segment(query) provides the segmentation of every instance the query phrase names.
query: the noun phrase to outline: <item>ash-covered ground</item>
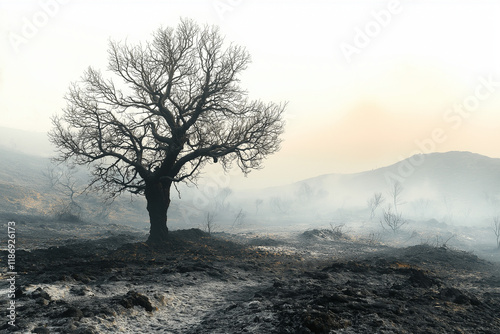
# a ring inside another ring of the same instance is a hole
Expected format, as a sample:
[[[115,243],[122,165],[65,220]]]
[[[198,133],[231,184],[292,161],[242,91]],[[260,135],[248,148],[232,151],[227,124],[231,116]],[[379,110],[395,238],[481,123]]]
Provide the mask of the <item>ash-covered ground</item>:
[[[373,240],[355,239],[333,230],[311,230],[294,233],[259,234],[255,233],[209,234],[197,229],[171,231],[169,242],[160,248],[145,244],[146,234],[126,226],[35,222],[26,222],[16,221],[16,326],[9,326],[6,307],[2,307],[0,332],[26,333],[333,333],[500,333],[500,267],[471,253],[448,247],[424,244],[399,248],[389,247]],[[2,251],[1,305],[8,305],[7,251]]]

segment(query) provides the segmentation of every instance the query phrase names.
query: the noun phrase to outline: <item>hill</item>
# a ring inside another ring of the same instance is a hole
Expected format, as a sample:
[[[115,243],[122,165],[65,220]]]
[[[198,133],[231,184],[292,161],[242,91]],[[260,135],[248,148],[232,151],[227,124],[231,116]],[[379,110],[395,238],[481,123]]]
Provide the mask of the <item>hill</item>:
[[[387,207],[392,201],[390,192],[396,181],[401,184],[403,190],[400,195],[401,209],[407,217],[418,219],[427,219],[434,218],[445,221],[474,219],[478,220],[498,214],[498,206],[500,202],[500,159],[493,158],[469,152],[451,152],[416,155],[389,166],[354,174],[328,174],[300,181],[287,186],[270,188],[260,191],[248,192],[246,196],[251,196],[264,204],[260,207],[267,207],[267,213],[272,212],[284,214],[294,218],[313,213],[318,219],[330,219],[344,215],[366,218],[368,207],[367,201],[377,193],[381,193],[385,200],[382,206]]]
[[[99,222],[123,223],[137,226],[147,221],[147,212],[145,212],[145,205],[140,198],[134,201],[125,196],[116,200],[112,203],[106,202],[100,194],[82,193],[88,181],[88,172],[83,168],[76,168],[69,172],[64,168],[54,165],[49,158],[17,152],[11,149],[0,148],[0,213],[4,215],[8,214],[53,217],[58,217],[67,210],[70,200],[68,190],[60,186],[51,185],[51,181],[48,175],[51,169],[60,175],[67,172],[69,176],[63,176],[62,182],[71,182],[76,194],[73,198],[79,207],[78,214],[83,220]],[[70,177],[71,179],[64,180],[65,177]]]
[[[362,192],[366,197],[375,192],[387,192],[395,182],[400,182],[405,189],[405,197],[409,200],[424,198],[435,200],[447,198],[454,201],[459,201],[463,204],[487,196],[494,196],[500,194],[500,160],[468,152],[448,152],[446,153],[436,153],[414,156],[389,166],[374,170],[355,174],[344,175],[332,174],[306,180],[300,182],[295,186],[310,185],[321,186],[331,189],[341,189],[344,194],[360,195]]]

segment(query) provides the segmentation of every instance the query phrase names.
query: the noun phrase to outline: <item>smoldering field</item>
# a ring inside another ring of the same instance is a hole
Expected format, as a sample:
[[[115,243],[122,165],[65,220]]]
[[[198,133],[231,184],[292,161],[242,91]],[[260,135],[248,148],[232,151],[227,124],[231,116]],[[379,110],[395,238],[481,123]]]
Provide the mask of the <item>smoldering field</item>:
[[[175,215],[170,218],[170,225],[180,229],[187,221],[195,227],[207,230],[218,231],[301,232],[312,229],[339,229],[359,239],[381,242],[395,246],[407,246],[421,244],[440,246],[444,244],[464,250],[476,252],[495,261],[495,250],[498,246],[498,226],[500,202],[500,160],[466,152],[450,152],[424,155],[404,160],[396,164],[370,171],[350,175],[334,174],[324,175],[280,187],[242,191],[233,191],[229,186],[228,176],[220,175],[208,178],[208,183],[182,190],[184,201],[174,201]],[[413,164],[417,159],[423,163]]]
[[[9,221],[16,221],[16,327],[9,326],[5,309],[3,330],[27,333],[154,333],[461,333],[497,333],[500,326],[500,289],[499,252],[493,227],[498,207],[498,160],[464,152],[426,156],[426,162],[401,182],[401,189],[395,197],[394,182],[388,182],[384,175],[397,175],[398,165],[353,175],[326,175],[287,186],[261,190],[243,191],[231,188],[227,178],[220,176],[208,177],[196,187],[179,187],[180,199],[175,192],[169,216],[170,238],[165,247],[152,247],[144,243],[148,230],[145,203],[140,199],[121,198],[113,203],[101,202],[96,194],[82,194],[78,191],[85,180],[81,174],[67,174],[58,181],[74,186],[73,205],[64,187],[47,184],[46,163],[10,165],[11,183],[4,181],[1,220],[4,231]],[[2,250],[2,305],[7,303],[6,250]],[[393,230],[386,221],[387,212],[399,215],[401,225]],[[20,165],[33,168],[30,177],[16,177]],[[376,194],[380,194],[379,205],[374,205]],[[6,232],[1,245],[7,245]]]

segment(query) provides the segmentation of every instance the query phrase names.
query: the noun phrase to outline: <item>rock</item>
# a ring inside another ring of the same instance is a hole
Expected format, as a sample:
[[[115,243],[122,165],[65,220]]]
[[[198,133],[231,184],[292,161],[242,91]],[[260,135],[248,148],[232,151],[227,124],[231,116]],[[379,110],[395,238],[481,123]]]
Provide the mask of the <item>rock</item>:
[[[249,309],[253,309],[254,310],[259,308],[261,303],[258,301],[251,301],[248,305]]]
[[[75,295],[79,296],[94,295],[90,292],[92,291],[86,286],[76,286],[71,288],[71,293]]]
[[[415,269],[410,269],[411,271],[409,279],[410,284],[416,287],[426,288],[430,288],[434,285],[438,285],[440,283],[439,282],[432,278],[426,275],[423,271]]]
[[[85,284],[88,284],[91,280],[87,275],[79,274],[74,273],[73,275],[72,273],[72,278],[77,281],[79,281]]]
[[[62,275],[58,277],[58,281],[69,282],[73,282],[74,280],[73,278],[66,275]]]
[[[196,261],[194,262],[187,262],[178,264],[176,267],[177,272],[182,273],[198,272],[202,272],[206,271],[210,269],[215,269],[210,265],[202,262]]]
[[[45,306],[47,306],[50,302],[50,301],[44,298],[40,297],[38,298],[36,298],[35,301],[38,305]]]
[[[46,334],[50,334],[49,328],[48,330],[46,327],[37,327],[32,330],[33,333]]]
[[[126,308],[131,308],[134,306],[142,306],[146,311],[151,312],[155,309],[152,305],[148,297],[145,296],[135,291],[129,291],[119,302],[120,304]]]

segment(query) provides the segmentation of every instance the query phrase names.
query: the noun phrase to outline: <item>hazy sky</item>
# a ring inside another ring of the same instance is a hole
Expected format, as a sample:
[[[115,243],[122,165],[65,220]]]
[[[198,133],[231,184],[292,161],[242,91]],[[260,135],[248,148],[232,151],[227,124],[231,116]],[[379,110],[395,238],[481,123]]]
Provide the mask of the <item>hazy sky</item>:
[[[156,1],[0,0],[0,126],[45,133],[51,126],[49,117],[65,106],[63,98],[70,82],[77,80],[88,66],[105,70],[108,39],[135,41],[146,40],[159,26],[177,26],[180,17],[194,18],[197,22],[219,25],[226,39],[247,47],[254,60],[242,79],[242,85],[248,89],[251,98],[277,102],[288,101],[286,133],[281,151],[267,159],[264,170],[251,173],[248,179],[232,176],[232,185],[246,187],[283,184],[326,173],[363,171],[387,165],[419,152],[466,150],[500,158],[500,2],[496,1],[255,1],[246,0]]]

